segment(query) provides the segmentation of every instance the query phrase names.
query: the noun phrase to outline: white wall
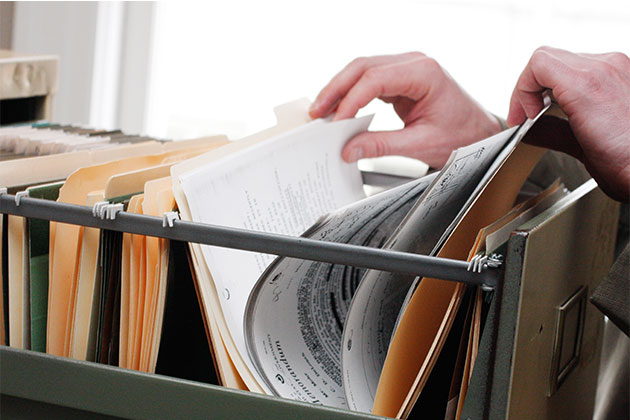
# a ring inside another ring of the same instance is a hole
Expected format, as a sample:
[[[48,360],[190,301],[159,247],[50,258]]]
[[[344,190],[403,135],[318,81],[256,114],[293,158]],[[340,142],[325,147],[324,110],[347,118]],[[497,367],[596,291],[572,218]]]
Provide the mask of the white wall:
[[[153,34],[152,29],[155,4],[150,2],[16,2],[13,26],[13,49],[20,52],[58,55],[60,59],[59,88],[53,107],[53,121],[67,123],[82,124],[100,128],[121,128],[130,133],[140,133],[144,131],[150,68],[150,56]]]
[[[152,46],[155,3],[149,2],[126,2],[122,39],[121,62],[117,110],[117,123],[120,128],[130,133],[144,133],[146,126],[146,116],[148,104],[148,89],[152,72],[150,67],[152,54]]]
[[[630,51],[630,1],[626,0],[345,0],[320,0],[312,2],[289,0],[250,1],[234,0],[228,2],[158,2],[151,94],[153,98],[147,127],[149,132],[169,137],[188,137],[213,133],[224,133],[236,138],[271,125],[273,121],[272,106],[302,96],[312,99],[330,78],[356,56],[422,51],[436,58],[467,91],[493,112],[505,116],[513,86],[534,49],[543,44],[581,52]],[[365,112],[378,112],[372,127],[380,129],[397,128],[400,124],[390,108],[375,101]]]
[[[47,2],[16,2],[13,26],[13,50],[28,53],[54,54],[60,57],[59,76],[59,89],[53,104],[53,119],[56,121],[89,124],[94,57],[95,33],[97,18],[98,2],[65,2],[61,3]]]

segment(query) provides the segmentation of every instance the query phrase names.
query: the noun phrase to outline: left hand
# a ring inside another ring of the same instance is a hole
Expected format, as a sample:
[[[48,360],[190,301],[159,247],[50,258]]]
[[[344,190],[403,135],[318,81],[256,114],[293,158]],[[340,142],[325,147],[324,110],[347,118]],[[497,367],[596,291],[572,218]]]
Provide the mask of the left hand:
[[[502,129],[498,120],[465,92],[435,60],[420,53],[408,53],[397,55],[368,57],[356,59],[343,69],[319,94],[310,111],[312,118],[324,117],[336,111],[335,120],[353,117],[360,109],[376,98],[391,104],[405,125],[403,130],[360,133],[346,144],[342,152],[342,157],[349,162],[364,158],[396,154],[420,159],[433,167],[442,167],[452,150],[495,134]]]

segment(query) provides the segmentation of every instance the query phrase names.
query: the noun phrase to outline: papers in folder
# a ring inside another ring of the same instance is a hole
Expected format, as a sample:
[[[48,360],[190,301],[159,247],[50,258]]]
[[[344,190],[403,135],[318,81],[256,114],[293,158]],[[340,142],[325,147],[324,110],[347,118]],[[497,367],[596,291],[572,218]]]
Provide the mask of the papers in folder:
[[[165,345],[161,341],[164,312],[176,317],[182,310],[165,310],[170,268],[177,265],[182,275],[189,270],[185,254],[176,253],[186,264],[172,263],[169,241],[154,239],[146,248],[144,236],[137,244],[132,265],[130,241],[118,234],[97,229],[4,215],[2,226],[2,254],[3,272],[2,343],[21,348],[43,351],[58,355],[130,367],[151,372],[159,365],[158,350]],[[0,128],[0,137],[6,158],[8,142],[13,141],[11,159],[0,162],[0,179],[12,194],[25,189],[31,197],[92,206],[99,202],[121,203],[126,208],[131,202],[136,211],[141,198],[147,197],[145,213],[157,216],[175,209],[169,174],[173,164],[226,143],[225,136],[168,143],[120,133],[109,133],[108,147],[97,147],[94,134],[101,131],[38,123],[38,125]],[[198,331],[203,338],[201,349],[205,349],[207,367],[198,379],[214,377],[214,370],[206,342],[202,320],[198,313]],[[45,149],[49,155],[35,156],[44,144],[74,144],[70,150]],[[192,279],[189,273],[190,289],[181,289],[171,300],[182,299],[182,293],[196,301]],[[139,327],[128,331],[130,317],[139,321]],[[129,278],[132,268],[135,287],[131,298]],[[181,340],[177,345],[185,347],[192,341]],[[170,369],[162,359],[163,369]]]
[[[12,345],[150,372],[172,372],[192,364],[209,380],[230,387],[400,418],[424,407],[437,388],[435,377],[445,378],[446,392],[438,399],[446,418],[458,418],[473,369],[483,325],[484,297],[481,291],[451,282],[195,244],[182,244],[151,237],[55,223],[42,227],[16,216],[2,218],[4,244],[2,261],[10,303],[2,309],[4,338]],[[174,145],[154,143],[99,150],[59,153],[57,166],[47,156],[8,160],[0,163],[0,172],[15,190],[28,186],[33,196],[90,206],[103,202],[121,204],[126,212],[156,216],[177,209],[184,220],[463,260],[489,253],[505,241],[506,234],[563,197],[563,188],[558,182],[529,201],[514,206],[520,188],[544,151],[520,143],[534,121],[455,151],[442,171],[366,198],[358,168],[341,160],[340,153],[345,142],[369,127],[371,117],[339,121],[309,120],[305,113],[309,103],[302,101],[279,107],[277,126],[232,143],[220,138]],[[38,137],[32,148],[47,150],[48,139]],[[23,169],[36,163],[44,169],[35,175]],[[197,319],[198,323],[190,326],[185,319]],[[198,352],[189,359],[181,354]]]

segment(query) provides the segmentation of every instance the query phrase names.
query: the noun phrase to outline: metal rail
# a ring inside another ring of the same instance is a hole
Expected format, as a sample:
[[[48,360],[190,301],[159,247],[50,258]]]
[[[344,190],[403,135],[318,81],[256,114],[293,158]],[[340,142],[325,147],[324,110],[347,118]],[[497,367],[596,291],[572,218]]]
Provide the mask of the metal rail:
[[[176,220],[171,220],[173,227],[165,226],[163,218],[119,211],[113,219],[95,217],[91,207],[64,203],[49,200],[32,198],[20,194],[14,195],[0,193],[0,213],[110,230],[196,243],[263,253],[385,271],[402,273],[453,281],[493,288],[502,275],[501,270],[484,265],[479,272],[469,271],[469,263],[464,261],[344,244],[335,243],[304,238]]]

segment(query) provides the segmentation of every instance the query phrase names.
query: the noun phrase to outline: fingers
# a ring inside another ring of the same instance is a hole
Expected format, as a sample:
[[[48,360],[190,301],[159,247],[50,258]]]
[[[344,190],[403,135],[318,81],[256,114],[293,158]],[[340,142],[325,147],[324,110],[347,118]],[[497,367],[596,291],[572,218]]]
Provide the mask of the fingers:
[[[630,94],[630,59],[624,54],[618,53],[596,54],[577,54],[562,50],[543,47],[535,51],[518,80],[511,99],[508,124],[513,125],[520,123],[526,117],[533,117],[542,107],[541,94],[546,89],[551,89],[556,100],[568,118],[569,125],[565,129],[573,135],[551,132],[551,137],[536,136],[529,138],[549,148],[563,151],[580,159],[593,177],[608,194],[615,198],[627,198],[627,188],[630,183],[629,173],[628,146],[629,131],[627,122],[628,98]],[[625,190],[625,196],[618,194]],[[536,126],[541,127],[543,120]]]
[[[413,132],[417,130],[404,129],[395,131],[365,132],[356,136],[346,144],[342,152],[342,158],[348,162],[354,162],[360,159],[367,158],[378,157],[388,155],[404,155],[405,149],[409,149],[415,142],[416,146],[419,133]]]
[[[338,120],[352,117],[362,108],[374,99],[382,97],[389,98],[399,96],[405,97],[417,102],[424,98],[432,88],[438,88],[445,75],[435,60],[427,57],[422,57],[415,59],[398,63],[378,66],[367,69],[339,102],[334,120]]]
[[[342,158],[348,162],[354,162],[360,159],[392,155],[405,156],[420,159],[433,167],[440,167],[444,164],[452,150],[452,146],[439,140],[440,135],[429,127],[419,125],[395,131],[365,132],[356,136],[347,143],[342,152]]]
[[[543,108],[543,102],[542,93],[547,89],[554,89],[558,82],[558,73],[564,73],[558,69],[562,66],[562,62],[558,57],[560,50],[543,47],[536,50],[525,68],[519,78],[512,94],[507,123],[512,126],[522,123],[527,117],[532,118]]]
[[[310,111],[311,117],[316,118],[324,117],[332,113],[341,100],[345,97],[348,92],[364,74],[369,69],[380,66],[398,63],[425,56],[420,53],[413,52],[399,55],[389,55],[360,58],[355,59],[333,78],[322,90],[312,105]]]
[[[547,89],[551,89],[556,99],[565,112],[570,113],[571,104],[579,100],[578,96],[593,93],[599,90],[601,77],[609,67],[617,67],[627,65],[628,59],[624,54],[618,53],[596,54],[578,54],[564,50],[547,47],[541,47],[535,51],[519,78],[511,98],[508,119],[508,125],[520,124],[526,117],[533,118],[543,107],[542,93]]]

